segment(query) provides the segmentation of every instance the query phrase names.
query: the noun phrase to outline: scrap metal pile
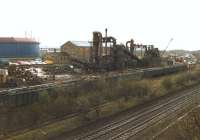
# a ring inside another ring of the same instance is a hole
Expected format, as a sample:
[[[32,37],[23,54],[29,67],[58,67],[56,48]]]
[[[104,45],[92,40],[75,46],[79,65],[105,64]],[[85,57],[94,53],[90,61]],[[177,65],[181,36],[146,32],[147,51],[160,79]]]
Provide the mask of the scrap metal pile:
[[[43,82],[42,78],[40,78],[36,75],[38,74],[33,74],[33,72],[32,73],[29,67],[29,69],[24,67],[18,67],[14,65],[10,65],[12,66],[9,66],[8,71],[8,76],[9,74],[6,84],[12,87],[14,87],[24,85],[34,85],[41,84]],[[35,69],[32,70],[34,71]]]

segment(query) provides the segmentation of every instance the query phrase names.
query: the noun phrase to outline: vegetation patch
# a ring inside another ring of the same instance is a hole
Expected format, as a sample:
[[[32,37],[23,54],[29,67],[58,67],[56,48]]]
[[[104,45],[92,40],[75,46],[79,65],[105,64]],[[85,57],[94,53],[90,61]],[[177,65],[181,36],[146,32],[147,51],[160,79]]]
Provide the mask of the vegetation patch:
[[[154,79],[148,79],[139,81],[131,80],[122,80],[104,79],[96,81],[89,81],[77,86],[42,91],[39,98],[39,102],[31,105],[19,107],[15,107],[1,106],[0,109],[1,114],[0,118],[1,136],[9,136],[10,133],[20,129],[30,128],[34,129],[26,134],[35,135],[36,131],[39,136],[37,139],[39,139],[40,134],[47,136],[57,135],[65,131],[70,130],[100,118],[108,116],[143,103],[161,96],[184,88],[195,84],[200,83],[200,73],[198,69],[191,72],[186,72]],[[62,121],[57,121],[49,125],[45,125],[49,122],[57,119]],[[67,121],[73,118],[74,120],[69,123],[59,123],[63,121]],[[80,115],[71,118],[72,114],[78,114]]]

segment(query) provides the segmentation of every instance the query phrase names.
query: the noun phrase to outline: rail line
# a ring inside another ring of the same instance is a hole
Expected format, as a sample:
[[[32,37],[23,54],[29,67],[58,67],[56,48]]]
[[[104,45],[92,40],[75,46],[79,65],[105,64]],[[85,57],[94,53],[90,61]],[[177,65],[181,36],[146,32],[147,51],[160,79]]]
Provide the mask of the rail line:
[[[183,108],[180,107],[185,107],[183,106],[191,102],[189,101],[192,101],[192,99],[187,99],[187,101],[181,102],[175,105],[176,106],[172,105],[172,106],[168,108],[164,108],[167,110],[164,110],[158,113],[154,114],[155,113],[149,114],[148,118],[145,118],[147,119],[143,121],[143,117],[141,120],[138,124],[122,132],[117,135],[112,137],[112,138],[109,139],[111,140],[116,140],[120,139],[121,140],[125,140],[129,139],[134,136],[138,134],[143,130],[147,128],[157,122],[161,120],[166,118],[166,117],[172,113],[174,113],[174,112],[179,110]]]
[[[109,124],[105,126],[90,133],[83,136],[78,137],[80,138],[75,138],[76,140],[80,140],[85,139],[83,140],[103,139],[118,139],[118,137],[122,138],[126,134],[131,131],[132,132],[138,132],[138,133],[143,130],[138,131],[139,128],[146,126],[149,122],[149,121],[154,120],[154,121],[161,116],[165,116],[162,114],[166,114],[171,112],[178,107],[183,107],[183,105],[187,105],[185,103],[185,101],[187,101],[188,105],[193,98],[195,98],[192,96],[199,94],[200,89],[199,87],[189,92],[185,91],[183,95],[175,96],[173,96],[158,103],[154,105],[141,110],[141,111],[133,113],[133,114],[125,118],[115,122]],[[141,123],[141,122],[145,122],[146,123]],[[152,114],[152,118],[150,117]],[[184,100],[182,99],[187,98]],[[173,97],[174,99],[171,98]],[[165,118],[160,118],[163,119]],[[130,132],[129,135],[130,137]],[[127,134],[126,137],[127,139]]]

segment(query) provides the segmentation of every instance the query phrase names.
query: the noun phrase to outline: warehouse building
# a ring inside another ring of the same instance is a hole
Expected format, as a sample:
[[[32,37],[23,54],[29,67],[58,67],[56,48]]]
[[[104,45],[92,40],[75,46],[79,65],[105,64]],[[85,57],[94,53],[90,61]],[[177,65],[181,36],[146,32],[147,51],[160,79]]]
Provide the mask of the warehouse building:
[[[89,61],[90,53],[90,48],[92,44],[90,42],[86,41],[69,41],[67,42],[61,46],[61,52],[63,52],[67,53],[71,56],[75,58],[87,61]]]
[[[70,63],[70,59],[69,57],[77,59],[84,61],[89,61],[90,53],[90,51],[91,43],[90,43],[86,41],[69,41],[65,43],[60,47],[60,51],[56,51],[50,52],[52,51],[46,51],[46,53],[42,53],[42,57],[43,61],[47,62],[47,63],[64,64]]]
[[[89,61],[90,57],[90,53],[92,44],[92,42],[86,41],[69,41],[67,42],[61,46],[61,52],[68,53],[69,55],[78,59],[85,60],[85,61]],[[105,56],[106,54],[106,49],[103,45],[102,52],[102,56]],[[108,55],[110,52],[110,46],[108,46],[107,49]]]
[[[36,58],[40,56],[39,44],[40,43],[32,39],[28,38],[23,38],[5,37],[1,37],[0,40],[0,58],[17,59],[31,59]]]

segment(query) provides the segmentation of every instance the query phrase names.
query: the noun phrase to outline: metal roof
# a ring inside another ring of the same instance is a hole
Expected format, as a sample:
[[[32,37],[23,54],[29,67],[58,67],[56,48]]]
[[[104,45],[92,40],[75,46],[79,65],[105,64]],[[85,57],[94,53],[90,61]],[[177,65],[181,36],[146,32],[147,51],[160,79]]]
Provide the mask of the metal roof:
[[[68,41],[78,47],[87,47],[85,48],[90,47],[92,46],[92,43],[88,41]]]
[[[36,41],[34,39],[28,38],[23,38],[9,37],[0,37],[0,43],[40,43]]]

